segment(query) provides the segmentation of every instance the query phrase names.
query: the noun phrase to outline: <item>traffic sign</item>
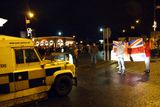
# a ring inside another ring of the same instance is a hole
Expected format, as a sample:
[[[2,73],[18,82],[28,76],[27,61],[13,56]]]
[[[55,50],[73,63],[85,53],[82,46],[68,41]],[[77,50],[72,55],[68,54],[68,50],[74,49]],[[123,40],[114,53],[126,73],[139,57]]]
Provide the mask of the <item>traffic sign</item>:
[[[32,38],[32,29],[31,28],[27,28],[27,36]]]

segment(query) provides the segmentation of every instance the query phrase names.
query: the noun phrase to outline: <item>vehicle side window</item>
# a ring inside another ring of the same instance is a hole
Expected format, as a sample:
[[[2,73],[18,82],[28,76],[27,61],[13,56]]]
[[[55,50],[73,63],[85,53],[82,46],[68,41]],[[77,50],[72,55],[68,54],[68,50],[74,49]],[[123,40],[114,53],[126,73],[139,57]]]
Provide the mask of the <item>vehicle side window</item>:
[[[16,64],[19,64],[24,63],[24,59],[23,50],[21,49],[16,49],[15,52],[16,60]]]
[[[25,51],[26,63],[35,62],[39,62],[39,60],[34,50],[32,49],[26,49]]]

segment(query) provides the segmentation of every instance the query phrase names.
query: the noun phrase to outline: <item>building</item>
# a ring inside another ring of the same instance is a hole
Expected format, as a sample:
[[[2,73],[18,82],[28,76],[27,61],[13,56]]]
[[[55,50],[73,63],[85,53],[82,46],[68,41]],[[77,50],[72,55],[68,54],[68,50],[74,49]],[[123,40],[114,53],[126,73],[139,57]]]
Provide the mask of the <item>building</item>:
[[[75,41],[74,42],[74,37],[69,37],[55,36],[50,36],[46,37],[36,37],[32,38],[33,42],[34,40],[35,46],[40,47],[50,47],[59,48],[59,47],[72,45]]]

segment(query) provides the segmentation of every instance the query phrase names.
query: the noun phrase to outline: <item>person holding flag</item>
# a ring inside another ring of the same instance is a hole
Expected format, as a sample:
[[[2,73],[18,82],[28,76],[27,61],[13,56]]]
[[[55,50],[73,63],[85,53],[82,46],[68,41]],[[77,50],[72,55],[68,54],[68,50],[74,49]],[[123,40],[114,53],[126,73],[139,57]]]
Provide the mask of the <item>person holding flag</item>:
[[[124,55],[125,49],[123,45],[122,41],[120,41],[118,46],[117,47],[116,54],[118,58],[118,65],[119,71],[117,72],[123,74],[125,70],[124,61]]]
[[[149,40],[146,40],[144,45],[145,55],[146,55],[145,58],[145,64],[146,68],[145,72],[148,73],[150,72],[150,55],[151,55],[150,51],[150,47]]]

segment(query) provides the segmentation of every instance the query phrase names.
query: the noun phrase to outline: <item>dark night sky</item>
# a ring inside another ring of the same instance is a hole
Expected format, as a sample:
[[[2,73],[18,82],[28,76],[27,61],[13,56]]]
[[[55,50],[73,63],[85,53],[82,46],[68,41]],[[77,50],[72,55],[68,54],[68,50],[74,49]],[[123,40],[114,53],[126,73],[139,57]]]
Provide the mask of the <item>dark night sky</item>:
[[[25,30],[25,25],[24,16],[26,10],[31,9],[35,13],[35,17],[32,21],[30,26],[35,29],[37,36],[50,36],[57,35],[57,33],[60,29],[63,32],[64,36],[71,35],[75,34],[78,38],[90,40],[90,39],[94,38],[96,39],[101,38],[101,34],[99,31],[99,27],[110,27],[112,32],[112,37],[117,37],[122,35],[121,32],[123,28],[130,29],[130,25],[135,24],[135,20],[138,18],[142,21],[136,28],[137,32],[148,34],[152,30],[153,16],[153,0],[27,0],[1,0],[0,13],[0,17],[8,19],[8,21],[1,30],[0,33],[4,34],[13,35],[19,35],[19,31]]]

